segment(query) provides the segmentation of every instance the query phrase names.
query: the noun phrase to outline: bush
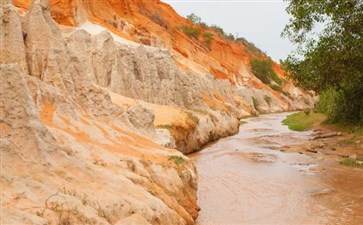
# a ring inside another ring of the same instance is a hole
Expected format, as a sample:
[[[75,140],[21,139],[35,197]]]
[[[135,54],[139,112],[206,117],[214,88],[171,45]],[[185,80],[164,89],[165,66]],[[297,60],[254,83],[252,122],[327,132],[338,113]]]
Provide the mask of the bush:
[[[204,22],[199,22],[199,23],[198,26],[199,24],[202,28],[206,29],[210,27]]]
[[[234,35],[230,33],[227,35],[225,35],[225,38],[231,41],[234,41],[235,39]]]
[[[277,84],[282,85],[282,80],[278,77],[276,73],[274,72],[271,77],[271,79],[277,83]]]
[[[201,31],[200,28],[188,25],[185,25],[181,27],[182,30],[187,36],[196,38],[197,40]]]
[[[272,79],[273,80],[277,83],[280,84],[282,83],[280,79],[279,79],[277,75],[274,71],[272,67],[273,63],[271,59],[261,60],[256,58],[251,60],[251,70],[257,78],[259,78],[262,82],[266,84],[270,84]]]
[[[212,25],[209,27],[215,31],[220,34],[221,37],[231,41],[234,41],[235,39],[234,35],[230,33],[229,34],[225,33],[225,31],[220,27],[216,25]]]
[[[220,34],[220,35],[225,36],[226,34],[223,29],[223,28],[220,27],[216,25],[211,25],[211,27],[209,27]]]
[[[320,98],[318,102],[316,107],[317,111],[327,114],[329,122],[340,122],[354,124],[362,126],[363,124],[363,84],[357,83],[348,88],[337,90],[333,88],[327,89],[321,93]]]
[[[283,91],[281,87],[277,85],[273,84],[269,85],[271,89],[272,89],[279,92],[283,93]]]
[[[316,111],[323,113],[331,114],[334,110],[335,106],[335,99],[339,98],[338,97],[338,94],[334,89],[330,88],[320,94],[319,100],[316,105]]]
[[[242,37],[240,37],[235,40],[239,42],[240,42],[245,46],[248,53],[256,55],[261,55],[265,54],[262,50],[256,47],[254,43],[248,41],[244,38]]]
[[[213,34],[209,32],[204,32],[203,34],[204,42],[208,45],[206,46],[211,47],[212,40]]]

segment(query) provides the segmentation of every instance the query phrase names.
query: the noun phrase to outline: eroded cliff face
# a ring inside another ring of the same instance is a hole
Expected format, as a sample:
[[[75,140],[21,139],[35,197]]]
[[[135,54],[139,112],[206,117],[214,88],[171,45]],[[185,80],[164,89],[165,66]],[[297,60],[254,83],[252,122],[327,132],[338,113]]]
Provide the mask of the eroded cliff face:
[[[85,1],[81,0],[57,1],[50,0],[51,15],[59,24],[67,25],[61,29],[69,52],[78,70],[83,72],[89,81],[113,93],[155,104],[179,107],[187,111],[192,119],[181,122],[171,121],[158,125],[169,130],[162,133],[173,135],[177,149],[185,153],[195,151],[208,142],[238,132],[239,118],[260,113],[302,109],[313,105],[314,99],[302,90],[294,87],[291,81],[286,81],[282,86],[285,92],[274,91],[254,76],[250,70],[250,59],[256,56],[251,53],[245,43],[228,41],[211,28],[202,28],[201,32],[207,31],[213,33],[213,39],[210,48],[206,46],[201,38],[190,38],[181,31],[180,27],[191,23],[177,14],[170,6],[157,0],[147,1],[133,1],[129,0],[115,1],[110,0],[100,1]],[[13,0],[20,11],[27,10],[30,4],[28,0]],[[274,70],[280,77],[284,76],[280,66],[275,63]],[[153,134],[147,136],[157,142],[158,137]],[[154,108],[154,113],[158,116],[159,110]],[[127,109],[121,101],[120,106]],[[175,147],[171,144],[166,146]]]
[[[193,224],[199,210],[196,197],[197,175],[194,165],[183,153],[196,151],[209,142],[238,132],[240,118],[262,112],[273,112],[299,109],[312,106],[314,99],[288,81],[284,85],[284,90],[290,93],[289,97],[271,89],[251,74],[248,64],[251,57],[241,44],[227,42],[216,35],[210,50],[184,34],[174,26],[189,23],[167,5],[158,1],[90,1],[74,0],[60,1],[34,0],[30,6],[28,0],[14,0],[15,7],[10,0],[1,0],[1,92],[0,113],[2,167],[1,180],[3,186],[2,199],[3,215],[1,219],[3,223],[68,224]],[[274,70],[282,76],[283,71],[275,64]]]
[[[94,84],[79,59],[73,55],[57,25],[50,16],[49,7],[46,1],[35,1],[28,13],[21,19],[17,10],[9,1],[2,1],[0,10],[1,36],[1,97],[0,101],[1,151],[1,191],[2,224],[189,224],[193,224],[199,209],[196,203],[197,175],[193,163],[178,151],[162,147],[144,137],[146,132],[149,136],[157,135],[153,125],[154,117],[151,111],[139,105],[127,111],[112,102],[108,91]],[[135,114],[144,120],[139,122]]]

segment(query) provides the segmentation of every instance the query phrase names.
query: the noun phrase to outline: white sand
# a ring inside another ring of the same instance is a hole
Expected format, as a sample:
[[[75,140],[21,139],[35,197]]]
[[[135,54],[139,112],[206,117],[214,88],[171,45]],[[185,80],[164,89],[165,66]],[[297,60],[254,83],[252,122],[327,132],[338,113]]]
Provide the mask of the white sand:
[[[80,28],[85,30],[89,33],[93,35],[95,35],[101,33],[101,32],[106,30],[110,32],[111,35],[116,43],[125,44],[131,46],[139,46],[141,45],[137,43],[126,39],[121,37],[109,30],[97,24],[86,22],[80,26]]]

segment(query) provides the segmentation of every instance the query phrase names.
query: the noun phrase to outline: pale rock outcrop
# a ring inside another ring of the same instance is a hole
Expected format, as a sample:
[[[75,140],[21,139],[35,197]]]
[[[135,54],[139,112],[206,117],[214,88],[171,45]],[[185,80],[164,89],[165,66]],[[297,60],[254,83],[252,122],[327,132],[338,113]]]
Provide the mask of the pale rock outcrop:
[[[188,127],[178,128],[170,131],[175,140],[176,147],[184,153],[194,151],[210,141],[238,132],[239,118],[253,114],[300,109],[312,104],[314,100],[302,101],[292,100],[279,93],[267,90],[233,85],[228,80],[217,80],[210,75],[202,76],[192,73],[186,73],[179,70],[170,52],[164,49],[139,45],[131,45],[126,42],[119,42],[106,30],[89,36],[85,35],[84,31],[76,28],[65,28],[63,32],[68,47],[74,58],[77,58],[79,62],[84,62],[85,67],[94,69],[88,69],[89,77],[102,87],[118,94],[152,103],[166,105],[173,105],[191,110],[195,117],[201,117],[201,123],[190,123]],[[155,132],[148,128],[150,134],[142,133],[155,141]],[[180,136],[177,132],[183,132],[184,137]],[[201,114],[197,111],[208,112]],[[86,57],[91,53],[93,57]]]
[[[44,153],[54,151],[58,148],[55,140],[46,127],[40,122],[40,118],[26,83],[23,72],[19,68],[17,64],[1,64],[0,69],[1,78],[0,107],[1,138],[6,138],[14,146],[12,147],[22,159],[31,162],[46,162],[43,156]]]
[[[126,113],[129,120],[134,126],[134,127],[143,131],[148,132],[153,131],[154,128],[153,123],[155,117],[152,111],[144,106],[142,105],[136,105],[128,110]]]
[[[2,1],[0,8],[0,20],[10,24],[14,29],[5,24],[1,34],[2,49],[0,70],[1,80],[0,107],[0,120],[1,136],[0,140],[1,168],[1,205],[2,209],[1,224],[130,224],[135,223],[146,224],[175,225],[193,224],[199,210],[196,197],[196,184],[197,174],[193,162],[175,150],[164,148],[128,130],[136,129],[136,127],[127,127],[122,118],[128,114],[120,107],[113,104],[107,91],[100,87],[91,83],[93,79],[81,67],[81,61],[68,49],[57,26],[49,15],[47,1],[34,1],[31,9],[25,17],[22,26],[11,3]],[[178,165],[172,160],[171,156],[183,157],[183,163]],[[147,111],[144,118],[153,117]],[[16,58],[8,53],[13,49]],[[154,175],[157,167],[158,176]]]
[[[127,110],[123,115],[123,119],[127,124],[131,124],[131,127],[136,128],[132,130],[132,131],[152,140],[156,143],[169,148],[174,148],[176,147],[174,139],[170,134],[167,129],[155,129],[154,124],[155,115],[153,111],[145,106],[140,104],[139,104]]]
[[[13,63],[17,62],[19,69],[23,72],[27,72],[27,66],[25,56],[25,47],[24,43],[23,38],[22,28],[19,16],[18,15],[17,10],[11,3],[10,5],[10,0],[1,0],[0,15],[1,18],[0,23],[1,30],[0,31],[0,48],[1,52],[0,57],[0,63],[3,64],[9,63]]]

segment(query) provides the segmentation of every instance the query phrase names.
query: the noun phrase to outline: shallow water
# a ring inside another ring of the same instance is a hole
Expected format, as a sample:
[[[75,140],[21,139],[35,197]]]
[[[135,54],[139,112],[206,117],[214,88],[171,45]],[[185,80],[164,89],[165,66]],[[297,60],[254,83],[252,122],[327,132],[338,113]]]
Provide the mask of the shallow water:
[[[363,224],[363,170],[359,169],[345,168],[304,154],[283,152],[279,150],[280,146],[307,142],[311,132],[297,132],[291,131],[280,123],[289,113],[280,113],[245,119],[248,123],[241,126],[238,134],[221,140],[190,156],[195,160],[199,174],[198,202],[202,210],[197,221],[197,225],[226,225],[249,224]]]

